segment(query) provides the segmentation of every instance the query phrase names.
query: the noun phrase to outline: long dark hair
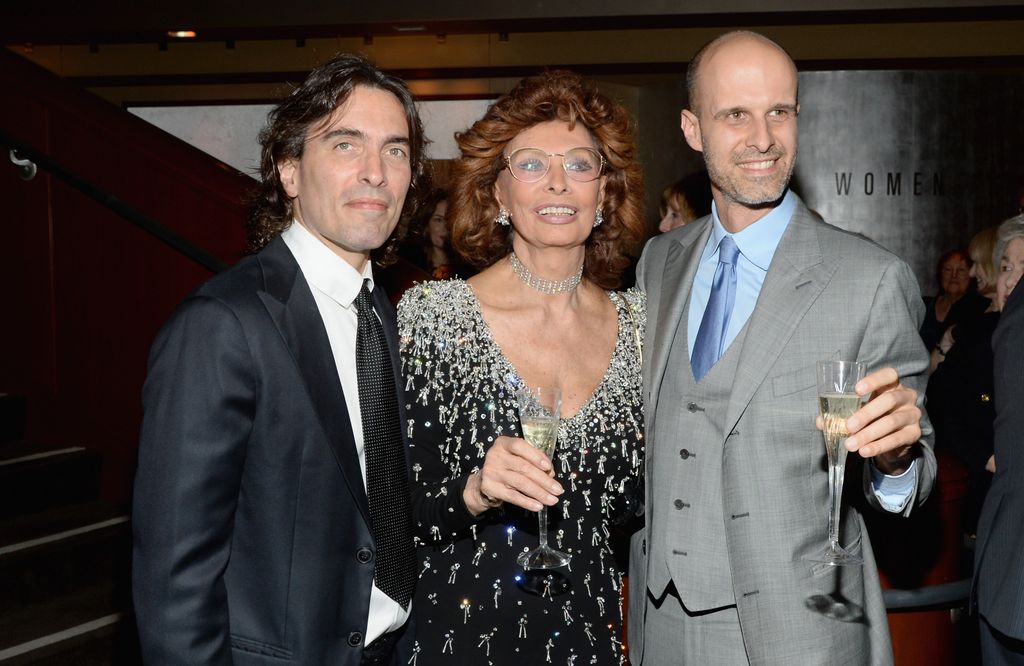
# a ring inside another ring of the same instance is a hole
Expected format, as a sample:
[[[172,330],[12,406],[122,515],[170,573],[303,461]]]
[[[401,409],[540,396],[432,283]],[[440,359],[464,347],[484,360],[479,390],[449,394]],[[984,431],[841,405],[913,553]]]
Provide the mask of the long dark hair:
[[[408,122],[411,169],[411,180],[402,215],[406,220],[415,214],[423,198],[429,191],[429,179],[426,172],[425,139],[422,126],[411,93],[403,81],[380,70],[358,55],[339,53],[310,73],[304,82],[268,114],[267,126],[258,135],[261,146],[261,182],[251,198],[252,213],[247,228],[248,245],[251,252],[259,251],[289,226],[293,219],[293,204],[281,183],[277,165],[286,159],[302,157],[309,129],[326,118],[344,103],[357,86],[368,86],[389,92],[397,98],[403,107]],[[380,266],[393,262],[397,246],[407,225],[400,222],[387,242],[372,255]]]

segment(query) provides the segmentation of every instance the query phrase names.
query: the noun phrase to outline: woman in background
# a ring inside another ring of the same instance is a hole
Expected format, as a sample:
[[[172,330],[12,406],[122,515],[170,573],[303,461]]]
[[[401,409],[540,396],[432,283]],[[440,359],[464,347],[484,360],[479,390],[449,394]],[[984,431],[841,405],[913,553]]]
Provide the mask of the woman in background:
[[[678,227],[710,214],[712,199],[709,176],[706,171],[700,171],[688,175],[666,187],[661,196],[659,232],[664,233]]]
[[[978,293],[992,301],[987,311],[992,311],[996,310],[994,302],[996,294],[996,279],[998,274],[993,257],[997,240],[997,226],[992,226],[984,229],[976,234],[971,240],[968,246],[968,252],[971,262],[970,276],[975,279]]]
[[[990,307],[982,314],[948,327],[930,355],[933,371],[927,386],[927,404],[935,434],[935,451],[945,451],[956,457],[968,470],[967,489],[962,529],[970,540],[974,536],[980,511],[992,477],[985,467],[993,451],[993,423],[995,416],[994,406],[992,336],[999,319],[992,254],[995,250],[996,226],[982,230],[972,238],[968,250],[973,263],[970,272]]]
[[[449,232],[447,224],[448,196],[446,190],[438,189],[433,191],[425,203],[423,209],[429,217],[420,220],[410,242],[405,247],[402,253],[407,259],[424,270],[434,279],[446,279],[456,277],[468,278],[473,272],[462,262],[451,246],[449,239]]]
[[[940,286],[940,292],[934,299],[926,300],[926,315],[919,331],[927,349],[933,349],[940,340],[945,330],[961,319],[979,314],[987,307],[988,303],[973,290],[970,277],[971,263],[970,256],[960,248],[945,252],[939,259],[937,270],[937,276]]]

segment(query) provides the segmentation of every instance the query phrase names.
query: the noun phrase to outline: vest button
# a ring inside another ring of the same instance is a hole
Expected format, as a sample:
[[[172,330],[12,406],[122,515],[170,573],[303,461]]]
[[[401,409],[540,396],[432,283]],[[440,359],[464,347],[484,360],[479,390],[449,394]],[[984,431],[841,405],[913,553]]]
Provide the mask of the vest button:
[[[363,637],[359,631],[349,633],[347,640],[348,644],[352,647],[358,647],[362,643]]]
[[[679,455],[683,460],[687,460],[692,455],[688,450],[684,448],[679,451]]]
[[[680,510],[685,507],[685,503],[680,499],[675,499],[673,505],[674,503],[675,508]]]
[[[363,547],[358,549],[356,555],[357,559],[360,563],[365,564],[370,562],[373,556],[372,552],[368,547]]]
[[[697,404],[693,402],[689,402],[687,406],[687,410],[692,413],[696,412],[699,408]]]

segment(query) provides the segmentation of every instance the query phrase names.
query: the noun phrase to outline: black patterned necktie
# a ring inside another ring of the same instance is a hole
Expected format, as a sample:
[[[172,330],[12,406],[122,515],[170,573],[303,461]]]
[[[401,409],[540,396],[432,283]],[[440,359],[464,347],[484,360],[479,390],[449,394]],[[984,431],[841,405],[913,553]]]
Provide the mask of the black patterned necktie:
[[[407,472],[399,419],[396,384],[387,343],[382,325],[374,311],[367,278],[355,300],[358,313],[356,344],[356,362],[360,412],[364,440],[367,492],[370,516],[376,547],[374,578],[377,587],[403,607],[408,608],[415,582],[415,565]]]

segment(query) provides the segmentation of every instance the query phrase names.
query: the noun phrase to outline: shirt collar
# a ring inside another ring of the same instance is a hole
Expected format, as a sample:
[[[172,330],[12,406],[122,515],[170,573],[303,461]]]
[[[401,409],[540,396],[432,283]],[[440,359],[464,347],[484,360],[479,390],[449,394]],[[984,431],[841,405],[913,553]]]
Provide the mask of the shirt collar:
[[[701,260],[707,260],[716,254],[721,240],[727,235],[731,235],[742,255],[749,261],[763,271],[767,271],[779,243],[797,206],[797,197],[788,189],[781,202],[766,215],[738,233],[730,234],[723,228],[717,213],[717,206],[712,201],[712,233]]]
[[[347,308],[351,307],[362,286],[364,279],[370,279],[369,287],[372,292],[374,287],[371,262],[367,261],[361,273],[314,236],[296,220],[280,235],[294,256],[305,278],[311,285],[343,307]]]

